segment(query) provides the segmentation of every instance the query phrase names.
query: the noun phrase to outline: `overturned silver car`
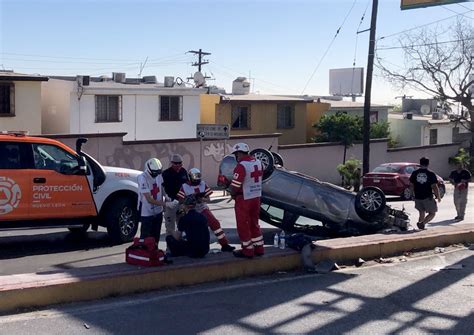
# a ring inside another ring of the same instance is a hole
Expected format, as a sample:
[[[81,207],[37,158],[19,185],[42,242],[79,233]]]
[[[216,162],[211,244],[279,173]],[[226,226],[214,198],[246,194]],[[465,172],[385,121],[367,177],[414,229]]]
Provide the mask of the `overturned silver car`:
[[[397,210],[387,206],[384,193],[376,187],[366,187],[356,193],[350,192],[343,188],[294,171],[290,171],[283,167],[283,161],[279,155],[263,149],[255,149],[250,153],[262,161],[264,170],[262,188],[260,219],[268,223],[288,231],[305,230],[306,233],[313,233],[317,235],[339,236],[365,234],[371,233],[390,228],[396,228],[400,230],[406,230],[409,222],[407,214],[402,210]],[[222,161],[219,169],[218,186],[228,188],[232,179],[234,169],[237,163],[234,156],[228,155]],[[297,220],[300,216],[319,221],[322,224],[306,225],[297,224]]]

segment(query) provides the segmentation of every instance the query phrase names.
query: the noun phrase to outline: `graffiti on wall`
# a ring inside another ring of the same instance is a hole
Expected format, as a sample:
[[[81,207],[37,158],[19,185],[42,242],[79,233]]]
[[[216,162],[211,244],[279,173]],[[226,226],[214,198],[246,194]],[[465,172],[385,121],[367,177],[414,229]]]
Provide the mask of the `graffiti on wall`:
[[[228,154],[231,153],[232,147],[232,145],[227,144],[226,147],[224,143],[218,142],[217,143],[213,143],[209,144],[204,147],[204,156],[207,157],[212,157],[215,162],[219,162],[222,161],[223,157]]]

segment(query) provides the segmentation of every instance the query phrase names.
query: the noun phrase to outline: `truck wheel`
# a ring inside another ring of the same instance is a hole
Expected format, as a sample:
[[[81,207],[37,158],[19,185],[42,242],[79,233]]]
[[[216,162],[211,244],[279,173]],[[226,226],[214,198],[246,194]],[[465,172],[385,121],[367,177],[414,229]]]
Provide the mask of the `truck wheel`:
[[[136,234],[138,227],[138,213],[136,207],[136,201],[130,197],[126,197],[122,198],[118,198],[111,203],[106,209],[104,215],[105,223],[109,235],[114,242],[120,244],[132,241]]]
[[[86,223],[81,226],[73,227],[69,227],[68,229],[71,233],[76,234],[85,234],[89,228],[90,226],[91,225]]]
[[[377,219],[377,215],[381,213],[384,209],[386,204],[386,199],[383,191],[376,187],[370,186],[362,188],[357,194],[355,201],[356,212],[360,215],[359,216],[368,221],[372,221]]]

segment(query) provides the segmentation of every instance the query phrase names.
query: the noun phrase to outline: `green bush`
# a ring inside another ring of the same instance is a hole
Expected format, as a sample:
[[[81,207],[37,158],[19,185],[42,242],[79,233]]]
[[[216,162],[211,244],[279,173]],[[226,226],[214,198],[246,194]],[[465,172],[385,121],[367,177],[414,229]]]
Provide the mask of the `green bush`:
[[[341,176],[343,180],[342,186],[347,187],[353,186],[360,182],[361,175],[360,166],[362,161],[355,159],[349,159],[344,164],[340,164],[337,166],[337,170]]]

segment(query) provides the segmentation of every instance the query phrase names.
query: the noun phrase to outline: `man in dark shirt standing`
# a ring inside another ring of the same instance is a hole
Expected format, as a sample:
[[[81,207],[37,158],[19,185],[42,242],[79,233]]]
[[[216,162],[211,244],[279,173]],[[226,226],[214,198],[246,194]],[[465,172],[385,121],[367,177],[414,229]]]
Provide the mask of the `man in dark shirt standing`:
[[[183,183],[186,183],[188,180],[188,173],[186,169],[182,166],[183,162],[181,155],[177,154],[173,154],[171,157],[171,166],[163,172],[163,184],[166,195],[173,200],[177,200],[177,195]],[[165,207],[165,220],[166,234],[169,235],[173,233],[176,229],[176,213],[179,207],[175,206]]]
[[[449,178],[454,186],[454,203],[457,211],[457,215],[453,220],[460,221],[464,220],[465,211],[467,202],[468,188],[468,184],[471,179],[471,174],[468,170],[464,168],[463,164],[460,162],[456,165],[458,169],[451,171]]]
[[[416,226],[420,229],[425,229],[425,225],[435,217],[437,210],[437,206],[436,202],[433,198],[433,194],[434,194],[439,203],[441,201],[436,174],[428,169],[429,163],[429,159],[423,156],[420,160],[420,168],[413,172],[410,177],[410,187],[415,199],[415,207],[419,212],[419,219]]]
[[[172,256],[183,256],[185,255],[194,258],[203,258],[209,251],[210,237],[206,217],[195,210],[195,207],[197,202],[194,195],[190,195],[185,198],[184,203],[187,213],[178,221],[178,231],[166,237],[167,244]]]

